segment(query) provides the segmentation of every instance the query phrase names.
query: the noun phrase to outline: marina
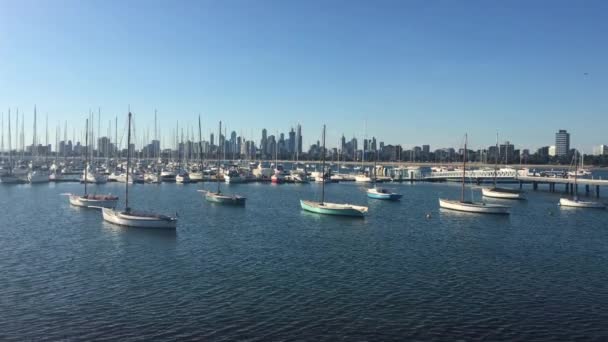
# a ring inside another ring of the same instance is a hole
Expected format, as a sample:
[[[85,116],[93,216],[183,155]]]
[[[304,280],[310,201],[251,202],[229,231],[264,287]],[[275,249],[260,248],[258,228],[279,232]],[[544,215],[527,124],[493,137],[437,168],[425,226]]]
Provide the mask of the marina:
[[[308,2],[304,1],[33,1],[0,1],[1,54],[0,119],[0,342],[47,341],[359,342],[458,341],[608,341],[608,137],[606,131],[608,1],[590,0],[583,3],[446,1],[435,2],[381,1]]]
[[[529,200],[511,202],[511,216],[481,216],[438,209],[437,197],[458,198],[461,185],[452,183],[394,183],[389,186],[404,196],[398,201],[379,201],[365,197],[366,185],[349,182],[328,184],[332,201],[370,207],[364,220],[311,213],[300,209],[300,198],[317,199],[321,192],[321,183],[275,185],[257,182],[224,185],[248,198],[246,207],[220,206],[205,202],[197,191],[205,184],[135,184],[130,195],[139,208],[179,214],[177,230],[161,231],[123,227],[100,220],[100,211],[69,206],[60,194],[82,192],[81,183],[55,183],[0,186],[0,206],[12,214],[12,221],[3,223],[0,256],[3,261],[1,326],[3,333],[25,339],[77,337],[90,340],[103,335],[120,339],[134,328],[146,339],[173,337],[211,340],[219,330],[226,339],[241,339],[263,333],[267,340],[320,338],[335,338],[338,334],[332,329],[336,320],[354,325],[339,334],[358,340],[382,330],[382,340],[431,339],[438,334],[459,331],[458,335],[470,340],[481,334],[492,340],[509,338],[562,340],[608,336],[604,314],[594,308],[608,304],[603,288],[608,281],[602,259],[608,254],[604,241],[608,238],[606,210],[582,210],[556,206],[561,195],[543,191],[533,192],[529,184],[524,184]],[[124,183],[89,185],[97,193],[122,194]],[[239,321],[239,329],[225,329],[226,316]],[[478,200],[481,196],[480,187],[473,185],[467,188]],[[113,327],[108,327],[100,317],[112,317]],[[481,314],[493,324],[479,324]],[[117,206],[125,205],[122,195]],[[572,284],[585,284],[584,289]],[[282,329],[288,325],[298,329]]]

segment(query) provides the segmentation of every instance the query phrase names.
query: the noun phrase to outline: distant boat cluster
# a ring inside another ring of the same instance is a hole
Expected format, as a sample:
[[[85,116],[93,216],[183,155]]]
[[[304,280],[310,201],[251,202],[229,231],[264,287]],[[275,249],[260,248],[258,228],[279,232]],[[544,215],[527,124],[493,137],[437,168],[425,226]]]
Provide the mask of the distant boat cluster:
[[[217,190],[200,190],[208,202],[241,206],[247,202],[243,195],[223,193],[221,189],[221,183],[229,184],[262,181],[278,184],[285,183],[302,183],[317,182],[322,184],[321,200],[301,199],[300,203],[303,210],[319,214],[364,217],[368,212],[368,207],[345,203],[332,203],[326,201],[325,183],[351,181],[370,184],[365,193],[371,199],[395,201],[401,199],[403,195],[386,188],[378,187],[379,183],[389,181],[416,181],[459,180],[462,184],[460,199],[439,199],[439,207],[444,209],[481,214],[509,214],[511,209],[508,205],[467,200],[465,194],[466,179],[493,179],[493,186],[482,188],[482,197],[511,200],[526,199],[522,191],[498,186],[499,179],[515,179],[519,177],[573,177],[575,186],[579,178],[587,177],[591,173],[579,166],[576,153],[573,161],[574,171],[548,175],[525,169],[518,170],[507,167],[499,168],[497,160],[494,169],[467,170],[467,156],[464,152],[462,168],[433,168],[425,174],[419,167],[387,168],[374,163],[373,167],[357,166],[351,169],[339,164],[326,165],[324,155],[321,164],[292,163],[290,171],[276,161],[222,163],[220,159],[221,149],[217,150],[216,161],[192,160],[132,160],[130,148],[126,160],[109,160],[92,162],[87,154],[84,159],[55,159],[50,166],[45,161],[33,160],[27,165],[20,161],[14,163],[11,154],[7,161],[3,161],[0,171],[0,182],[4,184],[79,181],[84,185],[84,194],[67,194],[71,205],[80,207],[101,209],[104,220],[118,225],[147,228],[176,228],[178,219],[171,216],[135,210],[129,204],[129,184],[172,182],[179,184],[207,181],[217,182]],[[119,197],[109,194],[89,194],[87,184],[102,184],[111,181],[125,183],[125,210],[116,210]],[[583,208],[606,208],[602,202],[580,201],[575,192],[574,197],[560,199],[559,205]],[[131,141],[131,113],[129,113],[128,147]],[[325,150],[325,127],[323,127],[323,150]],[[223,129],[219,122],[219,133]]]

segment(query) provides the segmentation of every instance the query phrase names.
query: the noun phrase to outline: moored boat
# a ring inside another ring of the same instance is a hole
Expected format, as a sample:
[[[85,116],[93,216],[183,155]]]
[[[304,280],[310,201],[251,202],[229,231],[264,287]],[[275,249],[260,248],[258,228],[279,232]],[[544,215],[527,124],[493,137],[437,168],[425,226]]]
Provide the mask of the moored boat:
[[[306,200],[300,200],[301,208],[308,211],[320,214],[335,215],[344,216],[363,217],[367,213],[368,209],[367,207],[348,204],[343,204],[323,202],[317,202]]]
[[[234,195],[224,194],[221,191],[221,184],[219,176],[220,153],[221,147],[217,149],[217,170],[216,174],[217,190],[214,192],[206,190],[200,190],[198,191],[204,193],[205,200],[212,203],[224,204],[235,205],[245,205],[246,197],[238,195]],[[219,130],[220,136],[222,131],[221,128],[221,120],[219,123]]]
[[[591,208],[602,209],[606,208],[606,205],[600,202],[588,201],[580,201],[578,198],[578,175],[579,173],[577,156],[579,151],[575,149],[573,158],[575,163],[574,178],[574,195],[572,199],[564,198],[560,198],[558,205],[567,207],[580,208]]]
[[[173,217],[165,215],[161,215],[154,213],[138,211],[132,210],[129,206],[129,180],[131,157],[131,149],[127,149],[127,162],[125,188],[125,206],[124,210],[118,210],[107,208],[102,208],[102,216],[105,221],[118,225],[130,227],[145,228],[175,229],[177,225],[177,217]],[[131,146],[131,119],[132,115],[129,111],[128,118],[128,131],[127,146]]]
[[[459,201],[455,200],[439,199],[440,208],[471,213],[488,214],[509,214],[510,207],[497,204],[490,204],[482,202],[465,201],[465,195],[466,172],[467,150],[467,135],[465,135],[464,152],[463,157],[461,197]]]
[[[87,194],[83,195],[69,195],[69,201],[71,205],[81,207],[87,207],[97,208],[101,207],[108,208],[115,208],[119,198],[117,196],[109,195],[94,195]]]
[[[497,214],[509,214],[509,207],[501,205],[495,204],[490,204],[482,202],[470,202],[454,200],[439,199],[440,207],[445,209],[449,209],[459,211],[474,213]]]
[[[160,215],[152,213],[138,212],[130,210],[120,211],[107,208],[103,208],[102,211],[104,220],[117,225],[140,228],[152,228],[171,229],[175,229],[177,225],[177,218],[164,215]]]
[[[503,199],[514,199],[516,200],[521,199],[525,199],[521,191],[513,189],[494,187],[490,188],[482,188],[482,195],[486,197],[496,198]]]
[[[575,198],[575,199],[560,198],[560,200],[559,205],[562,206],[580,208],[589,208],[604,209],[607,207],[604,203],[592,201],[581,201]]]
[[[375,199],[392,200],[398,200],[403,196],[400,194],[394,193],[387,189],[374,187],[374,188],[367,189],[367,197]]]
[[[88,182],[84,182],[84,195],[69,194],[69,203],[74,206],[89,208],[115,208],[119,198],[116,196],[110,195],[106,195],[88,194],[87,189],[87,184]],[[84,179],[88,179],[88,153],[85,156],[85,165],[83,177]],[[86,124],[86,133],[85,143],[88,149],[88,118]]]
[[[320,179],[322,184],[321,201],[317,202],[308,200],[300,200],[301,209],[311,212],[319,214],[343,216],[356,217],[364,217],[368,211],[368,207],[349,204],[333,203],[325,202],[325,188],[326,178],[325,156],[326,152],[325,145],[325,126],[324,124],[322,138],[323,143],[322,154],[322,164],[321,175],[315,178]]]

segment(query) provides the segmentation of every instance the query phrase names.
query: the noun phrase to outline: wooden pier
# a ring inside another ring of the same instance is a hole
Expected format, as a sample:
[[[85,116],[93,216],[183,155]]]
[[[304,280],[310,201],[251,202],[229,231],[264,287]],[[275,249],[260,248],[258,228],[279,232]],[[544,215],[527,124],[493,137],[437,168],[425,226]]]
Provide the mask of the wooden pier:
[[[549,184],[549,192],[556,192],[556,187],[560,184],[564,186],[564,192],[571,194],[578,193],[578,186],[585,185],[585,193],[589,195],[593,186],[595,189],[595,196],[600,197],[600,186],[608,186],[608,180],[582,178],[578,178],[576,187],[575,189],[574,178],[541,177],[539,176],[518,176],[516,181],[519,181],[520,189],[522,188],[524,183],[532,184],[534,190],[538,190],[539,184]]]

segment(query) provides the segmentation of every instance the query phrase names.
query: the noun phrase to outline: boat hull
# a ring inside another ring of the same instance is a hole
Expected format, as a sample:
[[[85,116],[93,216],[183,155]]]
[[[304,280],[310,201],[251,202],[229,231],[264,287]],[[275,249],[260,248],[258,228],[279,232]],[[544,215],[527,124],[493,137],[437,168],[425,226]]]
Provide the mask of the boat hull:
[[[496,198],[503,199],[513,199],[515,200],[524,199],[523,195],[520,192],[514,191],[507,189],[507,191],[502,191],[498,189],[494,188],[482,188],[482,195],[486,197]]]
[[[465,212],[483,214],[491,214],[508,215],[510,207],[496,204],[477,203],[456,201],[451,200],[439,199],[439,203],[441,208],[458,211]]]
[[[359,176],[355,176],[355,182],[368,183],[372,182],[372,181],[371,177],[363,175],[357,175]]]
[[[384,200],[391,200],[395,201],[401,199],[402,195],[401,194],[393,193],[389,193],[391,192],[385,193],[379,192],[374,189],[368,189],[367,194],[368,198]]]
[[[25,183],[23,179],[20,178],[13,175],[2,175],[4,176],[0,176],[0,183],[5,184],[18,184]]]
[[[208,192],[205,195],[205,199],[209,202],[213,203],[233,205],[245,205],[246,201],[246,198],[241,196],[232,195],[225,195],[216,193]]]
[[[80,207],[91,208],[115,208],[119,198],[111,199],[106,199],[86,198],[82,196],[76,195],[69,195],[69,201],[71,205]]]
[[[367,212],[368,208],[361,206],[356,206],[348,204],[324,203],[322,204],[317,202],[301,200],[301,208],[304,210],[320,214],[341,216],[360,217],[364,217]]]
[[[44,173],[38,173],[35,171],[28,174],[28,182],[32,184],[47,183],[49,182],[49,175]]]
[[[177,224],[177,219],[169,217],[149,216],[145,216],[131,215],[127,213],[108,208],[103,208],[102,211],[103,219],[108,222],[118,225],[130,227],[161,229],[175,229]]]
[[[585,201],[573,200],[565,198],[561,198],[559,204],[561,206],[580,208],[586,208],[605,209],[606,205],[600,202]]]

